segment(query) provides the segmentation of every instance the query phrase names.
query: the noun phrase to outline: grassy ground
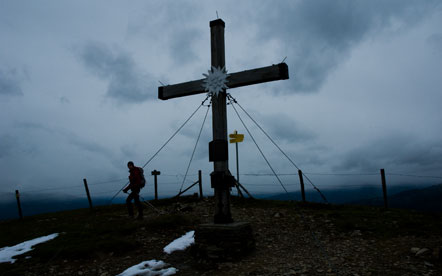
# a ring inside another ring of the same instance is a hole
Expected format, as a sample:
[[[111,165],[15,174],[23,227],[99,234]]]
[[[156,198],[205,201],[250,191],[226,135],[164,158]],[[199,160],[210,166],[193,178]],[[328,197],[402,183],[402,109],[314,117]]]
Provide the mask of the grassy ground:
[[[152,217],[148,220],[138,221],[129,219],[126,214],[126,207],[121,205],[95,207],[93,211],[87,209],[83,209],[46,214],[27,217],[22,220],[12,220],[0,222],[0,248],[15,245],[24,241],[54,233],[60,233],[58,237],[48,242],[37,245],[34,250],[15,258],[22,260],[29,256],[33,257],[26,260],[27,266],[41,266],[59,260],[84,260],[96,258],[110,253],[114,256],[122,256],[137,249],[141,245],[133,237],[140,231],[150,231],[154,237],[155,232],[161,232],[165,229],[174,229],[187,228],[198,223],[198,219],[188,215],[176,213]],[[6,263],[0,263],[0,275],[19,275],[23,269],[18,265]],[[161,201],[160,205],[165,203]]]
[[[339,205],[315,203],[305,203],[289,201],[265,200],[232,200],[237,207],[270,208],[279,208],[289,210],[295,215],[299,215],[301,221],[304,212],[312,213],[317,220],[324,221],[331,220],[340,232],[344,233],[359,230],[369,233],[378,238],[383,238],[387,239],[392,237],[409,235],[416,236],[425,236],[431,234],[438,235],[442,235],[442,213],[428,213],[411,210],[399,209],[386,209],[378,207],[347,205]]]
[[[32,255],[37,256],[42,259],[46,259],[58,256],[65,257],[86,258],[93,254],[98,250],[105,250],[113,247],[118,248],[122,251],[129,250],[136,246],[126,237],[136,230],[136,226],[132,224],[120,223],[118,217],[114,219],[109,219],[109,215],[115,213],[117,207],[102,207],[98,208],[93,212],[87,209],[76,210],[35,216],[26,218],[21,221],[10,221],[2,223],[2,231],[0,231],[0,247],[13,245],[26,240],[53,233],[60,233],[59,237],[50,242],[45,243],[38,246]]]
[[[0,221],[0,248],[17,244],[21,242],[54,233],[60,233],[60,236],[53,240],[36,246],[34,250],[18,257],[19,261],[15,264],[4,263],[0,264],[0,275],[25,275],[25,269],[22,265],[44,271],[44,266],[54,262],[71,262],[75,260],[93,260],[110,254],[115,257],[129,255],[142,246],[135,236],[159,237],[171,241],[186,231],[195,229],[196,225],[211,219],[210,217],[203,218],[202,212],[177,212],[177,204],[184,206],[192,204],[197,207],[197,199],[190,197],[183,198],[178,202],[173,199],[165,199],[154,203],[164,214],[157,214],[150,209],[150,218],[142,221],[128,220],[125,205],[117,205],[97,207],[92,211],[84,209],[33,216],[18,220]],[[337,231],[346,235],[358,229],[371,237],[382,240],[386,240],[400,236],[442,236],[442,215],[395,209],[385,210],[381,208],[358,206],[331,205],[308,203],[304,204],[285,201],[251,200],[243,200],[232,198],[232,211],[237,212],[249,209],[274,209],[298,217],[301,225],[307,214],[309,220],[314,219],[316,225],[333,223]],[[30,260],[25,258],[31,256]]]

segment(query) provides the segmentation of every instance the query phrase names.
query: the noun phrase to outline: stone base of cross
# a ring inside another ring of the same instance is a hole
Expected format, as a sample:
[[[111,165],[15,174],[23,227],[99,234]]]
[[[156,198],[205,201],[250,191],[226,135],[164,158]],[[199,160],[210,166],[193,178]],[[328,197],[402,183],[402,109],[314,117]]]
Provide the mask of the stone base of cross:
[[[214,170],[211,174],[211,185],[214,189],[215,199],[215,206],[214,223],[218,224],[229,223],[233,222],[230,209],[230,191],[236,181],[229,171],[228,162],[227,116],[226,105],[226,88],[232,88],[273,81],[278,80],[289,79],[288,67],[285,63],[224,75],[225,71],[225,53],[224,34],[225,24],[223,20],[218,19],[210,22],[211,36],[211,64],[212,68],[208,75],[203,79],[172,85],[162,86],[158,88],[158,98],[164,100],[197,94],[210,92],[212,96],[212,124],[213,140],[209,145],[209,161],[213,162],[214,166]]]
[[[233,222],[235,223],[223,224],[200,224],[196,229],[194,238],[195,242],[191,251],[197,259],[207,259],[211,261],[234,261],[240,259],[248,254],[255,249],[255,238],[254,240],[251,224],[247,222]]]

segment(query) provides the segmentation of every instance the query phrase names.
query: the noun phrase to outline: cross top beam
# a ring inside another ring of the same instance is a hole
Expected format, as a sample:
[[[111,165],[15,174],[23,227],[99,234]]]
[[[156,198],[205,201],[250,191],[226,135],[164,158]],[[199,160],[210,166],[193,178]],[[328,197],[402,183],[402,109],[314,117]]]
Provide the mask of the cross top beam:
[[[225,87],[220,93],[212,94],[212,123],[213,141],[209,143],[209,155],[210,159],[214,164],[214,170],[211,174],[211,185],[215,190],[215,208],[214,223],[228,223],[233,222],[230,211],[230,188],[234,185],[235,181],[228,168],[227,118]],[[233,88],[273,81],[288,79],[289,77],[287,64],[281,62],[280,64],[228,74],[226,79],[226,83],[227,88]],[[201,79],[177,84],[158,87],[158,98],[162,100],[193,95],[201,93],[207,93],[205,82],[209,80],[209,76],[205,79]],[[211,64],[212,68],[225,68],[225,49],[224,36],[225,22],[221,19],[210,21],[211,45]]]
[[[224,28],[225,28],[225,22],[221,19],[217,19],[209,22],[211,23],[209,24],[211,28],[215,26],[220,25]]]

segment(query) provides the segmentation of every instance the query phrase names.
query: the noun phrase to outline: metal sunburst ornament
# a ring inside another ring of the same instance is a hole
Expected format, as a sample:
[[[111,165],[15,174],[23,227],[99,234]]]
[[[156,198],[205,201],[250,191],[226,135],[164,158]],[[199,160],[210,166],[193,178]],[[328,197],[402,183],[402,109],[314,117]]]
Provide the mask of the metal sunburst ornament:
[[[228,82],[227,79],[228,76],[225,67],[221,68],[216,68],[212,66],[212,70],[208,70],[208,74],[203,74],[206,78],[204,81],[204,87],[207,92],[208,90],[208,95],[216,96],[225,89],[229,87],[225,84]]]

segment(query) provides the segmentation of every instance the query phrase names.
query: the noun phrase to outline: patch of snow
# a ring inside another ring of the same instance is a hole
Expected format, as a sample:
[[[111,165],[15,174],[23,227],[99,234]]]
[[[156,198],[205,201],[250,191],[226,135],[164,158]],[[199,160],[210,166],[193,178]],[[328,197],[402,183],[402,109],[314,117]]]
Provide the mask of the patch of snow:
[[[131,267],[127,269],[123,272],[122,273],[117,275],[118,276],[152,276],[150,275],[166,276],[176,274],[178,270],[177,269],[172,267],[166,268],[164,267],[168,266],[168,264],[161,261],[153,260],[149,260],[151,261],[145,261]]]
[[[127,269],[122,273],[117,275],[118,276],[166,276],[176,274],[178,271],[178,269],[171,267],[166,267],[170,265],[162,261],[152,260],[148,261],[144,261]],[[165,247],[164,247],[163,251],[168,254],[178,250],[183,250],[190,246],[190,245],[194,243],[194,231],[190,231],[181,237],[175,240]]]
[[[196,231],[190,231],[186,233],[186,234],[179,238],[175,240],[165,247],[164,247],[163,251],[168,254],[170,254],[175,251],[179,250],[183,250],[190,246],[190,245],[194,243],[194,232]]]
[[[6,247],[0,248],[0,263],[7,262],[14,263],[16,260],[12,258],[18,255],[21,255],[30,251],[34,248],[31,247],[40,243],[46,242],[53,239],[58,236],[58,232],[53,234],[37,238],[15,245],[16,246]]]

